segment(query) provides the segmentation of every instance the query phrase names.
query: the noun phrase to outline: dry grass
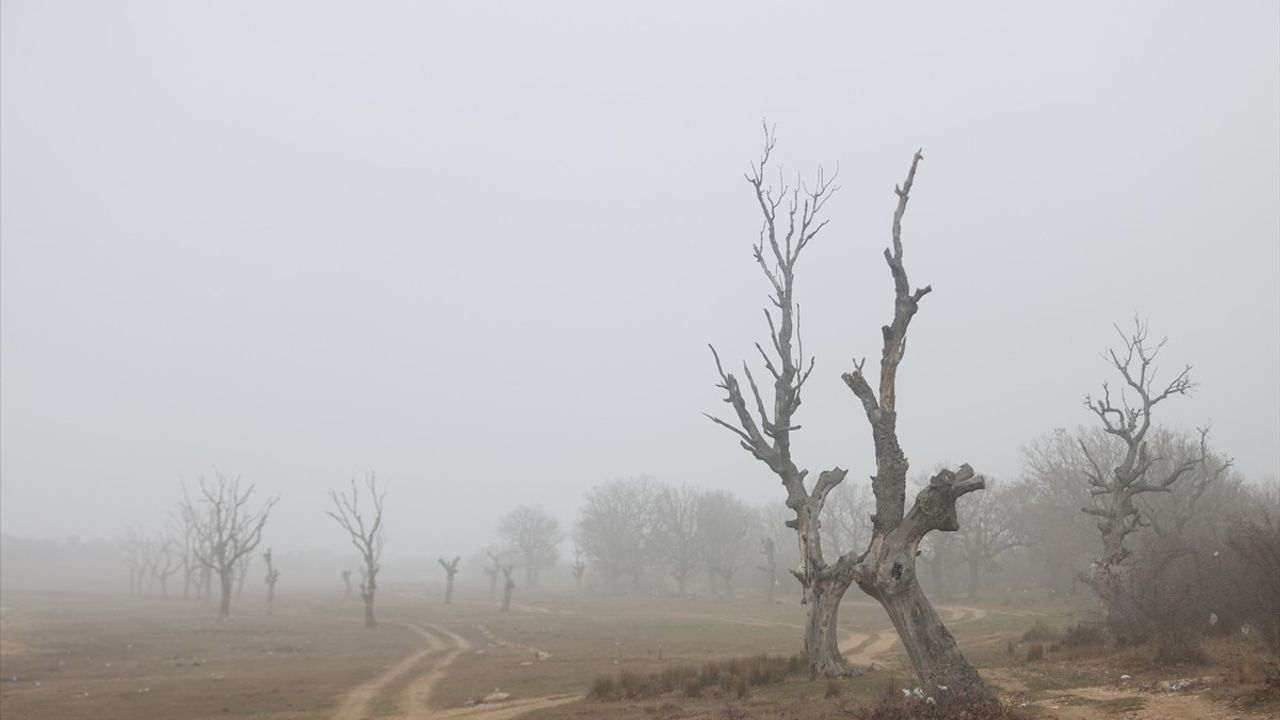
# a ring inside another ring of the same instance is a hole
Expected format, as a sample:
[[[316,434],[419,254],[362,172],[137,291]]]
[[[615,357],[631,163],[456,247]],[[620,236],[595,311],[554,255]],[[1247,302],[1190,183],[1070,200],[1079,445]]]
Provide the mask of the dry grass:
[[[750,688],[777,683],[803,675],[806,667],[802,657],[794,656],[787,658],[759,655],[747,658],[708,662],[699,667],[686,664],[672,666],[657,672],[645,673],[623,670],[614,675],[597,677],[592,683],[588,695],[591,699],[607,701],[646,699],[681,692],[684,696],[693,698],[702,696],[706,690],[717,689],[721,695],[744,698]]]

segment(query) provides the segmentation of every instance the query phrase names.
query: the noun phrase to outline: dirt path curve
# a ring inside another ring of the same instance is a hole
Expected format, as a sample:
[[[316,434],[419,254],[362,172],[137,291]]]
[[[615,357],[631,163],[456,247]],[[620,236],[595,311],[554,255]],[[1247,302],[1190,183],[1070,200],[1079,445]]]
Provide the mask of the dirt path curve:
[[[409,672],[431,653],[439,649],[441,644],[436,637],[421,627],[411,624],[403,624],[421,635],[426,644],[425,648],[404,658],[369,680],[350,691],[342,698],[335,713],[331,716],[333,720],[364,720],[371,715],[374,702],[386,686]]]
[[[374,716],[375,704],[385,694],[387,686],[412,673],[417,673],[401,696],[395,711],[383,718],[403,720],[508,720],[528,712],[557,706],[580,699],[579,695],[563,695],[518,699],[507,702],[441,710],[433,709],[430,704],[434,690],[456,659],[472,648],[472,642],[438,625],[421,626],[404,623],[423,638],[425,647],[390,666],[373,678],[347,693],[330,720],[368,720]]]
[[[444,628],[434,625],[427,625],[429,629],[441,636],[448,642],[447,652],[438,660],[432,663],[428,670],[415,678],[406,690],[400,706],[403,711],[402,716],[416,718],[430,718],[434,716],[430,706],[431,695],[436,685],[443,677],[449,666],[462,654],[471,648],[470,641]]]
[[[896,632],[893,628],[889,628],[869,635],[865,633],[850,632],[841,640],[846,647],[852,648],[844,653],[845,660],[853,665],[864,665],[874,669],[876,666],[875,659],[887,652],[898,640]],[[871,642],[867,643],[869,637]]]
[[[869,633],[851,631],[842,636],[841,643],[847,649],[844,654],[846,661],[854,665],[864,665],[874,669],[878,658],[883,655],[899,641],[895,629],[891,627]],[[939,608],[950,614],[946,622],[952,625],[980,620],[987,616],[988,611],[982,608],[960,607]]]

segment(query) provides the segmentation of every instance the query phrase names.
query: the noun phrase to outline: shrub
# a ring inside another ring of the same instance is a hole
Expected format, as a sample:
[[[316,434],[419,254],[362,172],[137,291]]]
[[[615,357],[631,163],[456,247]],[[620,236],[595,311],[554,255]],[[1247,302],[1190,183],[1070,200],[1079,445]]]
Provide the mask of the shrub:
[[[1056,635],[1043,620],[1037,620],[1034,625],[1023,634],[1021,638],[1021,642],[1043,642],[1055,639]]]
[[[1028,647],[1026,659],[1029,662],[1037,661],[1042,659],[1044,653],[1042,644],[1034,643]]]
[[[1067,627],[1062,637],[1061,644],[1066,647],[1073,648],[1083,647],[1100,643],[1103,639],[1103,631],[1100,625],[1081,623]]]
[[[1173,665],[1206,665],[1210,660],[1197,642],[1189,638],[1166,636],[1161,638],[1157,645],[1155,660],[1158,664],[1166,666]]]
[[[690,665],[675,665],[653,673],[639,673],[623,669],[615,675],[598,677],[593,681],[588,694],[593,699],[610,701],[649,698],[679,691],[688,697],[700,697],[706,690],[716,688],[721,695],[734,695],[739,698],[746,697],[749,688],[782,682],[798,675],[807,667],[803,659],[798,656],[787,658],[760,655],[746,658],[710,662],[698,667]]]

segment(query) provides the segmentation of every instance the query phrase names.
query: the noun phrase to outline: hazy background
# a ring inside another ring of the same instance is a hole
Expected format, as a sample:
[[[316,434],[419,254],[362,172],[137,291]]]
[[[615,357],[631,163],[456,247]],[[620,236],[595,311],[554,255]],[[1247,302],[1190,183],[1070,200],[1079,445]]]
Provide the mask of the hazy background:
[[[1091,420],[1079,400],[1110,376],[1098,354],[1136,310],[1169,339],[1164,368],[1193,363],[1201,392],[1162,406],[1161,421],[1184,427],[1212,420],[1216,443],[1251,478],[1277,474],[1280,430],[1280,6],[1273,2],[1191,3],[954,4],[568,3],[56,3],[3,0],[0,189],[0,476],[3,531],[21,536],[116,535],[132,522],[159,525],[187,481],[215,466],[283,496],[264,542],[344,547],[343,534],[323,516],[327,491],[372,468],[390,484],[388,552],[465,552],[490,539],[500,513],[521,502],[544,506],[572,525],[583,489],[605,479],[638,474],[732,490],[751,501],[782,500],[776,479],[699,414],[722,409],[707,341],[727,359],[753,358],[767,286],[749,256],[759,217],[742,172],[759,151],[761,116],[778,123],[778,158],[790,172],[840,165],[842,190],[829,205],[830,226],[803,257],[798,289],[807,349],[819,358],[800,416],[797,458],[814,470],[840,463],[860,482],[874,464],[861,407],[838,379],[854,356],[876,356],[892,299],[883,259],[894,195],[914,149],[926,152],[906,224],[906,263],[914,284],[934,286],[914,324],[900,383],[900,435],[915,469],[966,461],[996,478],[1018,474],[1021,446],[1038,433]]]

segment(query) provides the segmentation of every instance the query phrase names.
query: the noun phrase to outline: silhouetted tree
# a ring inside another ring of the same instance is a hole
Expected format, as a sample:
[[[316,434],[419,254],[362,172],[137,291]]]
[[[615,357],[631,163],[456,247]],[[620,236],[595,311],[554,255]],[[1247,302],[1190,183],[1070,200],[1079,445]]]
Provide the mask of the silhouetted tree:
[[[734,411],[735,424],[713,417],[713,421],[736,434],[743,448],[779,476],[787,493],[786,504],[796,515],[788,524],[799,534],[800,568],[793,572],[803,587],[808,610],[805,637],[805,655],[813,672],[831,677],[850,673],[838,649],[837,618],[840,601],[851,582],[879,601],[891,617],[923,688],[945,685],[981,703],[994,702],[994,695],[962,653],[919,587],[914,570],[918,543],[932,530],[956,531],[955,499],[984,485],[967,464],[957,472],[945,470],[934,476],[908,512],[905,505],[907,461],[897,439],[896,376],[905,351],[907,327],[930,287],[911,291],[903,261],[901,223],[922,154],[915,153],[904,184],[895,190],[899,199],[892,226],[892,246],[883,253],[894,282],[894,319],[882,328],[883,344],[878,393],[866,380],[861,362],[842,377],[862,404],[871,428],[878,471],[871,481],[875,502],[871,541],[863,554],[845,553],[833,564],[826,563],[821,546],[821,515],[828,494],[845,479],[847,471],[838,467],[821,472],[815,482],[806,486],[807,471],[798,468],[791,455],[791,434],[798,429],[793,416],[800,406],[802,390],[814,367],[812,359],[806,361],[799,335],[799,315],[794,293],[795,268],[802,252],[827,224],[819,215],[836,188],[820,167],[812,186],[772,188],[765,181],[766,168],[776,141],[767,128],[763,157],[747,175],[763,218],[759,241],[753,247],[755,259],[770,284],[772,311],[766,309],[772,353],[756,344],[773,382],[773,401],[767,405],[748,366],[743,365],[751,399],[712,349],[725,399]]]
[[[462,557],[458,556],[449,561],[439,557],[438,561],[446,573],[446,583],[445,604],[451,604],[455,578],[461,558]]]
[[[501,522],[499,532],[511,551],[522,559],[526,572],[526,586],[537,587],[540,569],[553,566],[558,558],[558,545],[565,539],[557,521],[544,511],[526,506],[521,506],[505,515]]]
[[[377,625],[374,613],[374,602],[377,585],[376,578],[380,568],[379,564],[383,546],[382,530],[385,489],[379,491],[375,474],[369,473],[366,477],[364,489],[368,496],[369,507],[361,508],[361,492],[354,477],[350,482],[350,495],[331,491],[330,495],[335,507],[335,511],[327,511],[327,515],[332,518],[348,533],[350,541],[360,554],[362,563],[360,591],[364,606],[364,619],[366,628],[373,628]]]
[[[275,569],[273,564],[272,549],[269,547],[263,555],[267,570],[265,577],[265,581],[267,588],[267,611],[268,615],[273,614],[274,598],[276,585],[280,576],[279,570]]]
[[[212,484],[201,477],[198,484],[200,494],[194,502],[188,498],[183,500],[196,523],[198,539],[194,546],[196,556],[200,563],[218,576],[221,591],[218,615],[221,620],[229,617],[233,584],[238,563],[255,549],[260,542],[262,530],[278,498],[270,498],[256,510],[250,508],[254,485],[242,489],[239,478],[231,479],[217,472]]]

